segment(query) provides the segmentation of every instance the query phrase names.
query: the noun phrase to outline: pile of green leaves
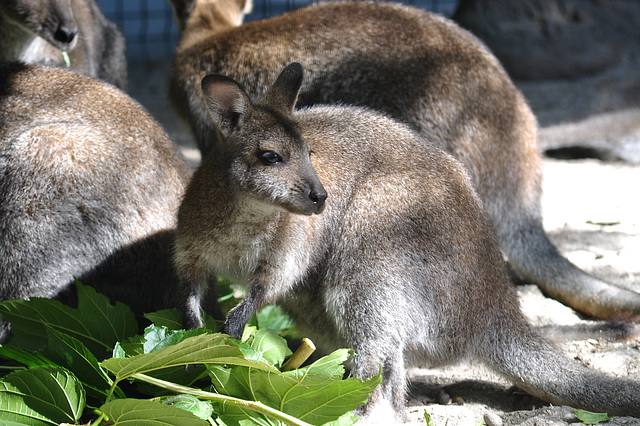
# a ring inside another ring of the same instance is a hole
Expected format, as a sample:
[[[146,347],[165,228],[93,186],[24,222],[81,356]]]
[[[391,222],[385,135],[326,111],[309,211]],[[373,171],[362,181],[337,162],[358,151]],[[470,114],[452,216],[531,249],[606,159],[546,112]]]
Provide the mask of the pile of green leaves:
[[[0,302],[0,315],[12,323],[13,339],[6,345],[0,346],[0,371],[12,371],[0,378],[0,425],[48,425],[90,423],[94,425],[158,425],[260,425],[353,424],[357,419],[351,411],[365,402],[382,379],[378,376],[363,381],[353,378],[343,379],[345,362],[351,354],[349,350],[339,350],[305,367],[283,372],[280,367],[291,353],[284,339],[273,329],[248,326],[241,342],[215,331],[215,327],[182,331],[178,311],[168,310],[144,315],[151,323],[140,335],[138,321],[128,307],[120,303],[113,304],[90,287],[78,283],[78,308],[74,309],[53,300],[38,298]]]

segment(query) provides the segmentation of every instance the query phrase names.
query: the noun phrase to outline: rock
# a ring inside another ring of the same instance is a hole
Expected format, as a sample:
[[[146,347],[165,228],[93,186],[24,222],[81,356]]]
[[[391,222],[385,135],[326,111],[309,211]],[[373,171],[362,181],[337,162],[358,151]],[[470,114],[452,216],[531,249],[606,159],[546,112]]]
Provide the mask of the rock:
[[[484,414],[483,419],[486,426],[502,426],[503,424],[501,417],[494,413],[488,412]]]

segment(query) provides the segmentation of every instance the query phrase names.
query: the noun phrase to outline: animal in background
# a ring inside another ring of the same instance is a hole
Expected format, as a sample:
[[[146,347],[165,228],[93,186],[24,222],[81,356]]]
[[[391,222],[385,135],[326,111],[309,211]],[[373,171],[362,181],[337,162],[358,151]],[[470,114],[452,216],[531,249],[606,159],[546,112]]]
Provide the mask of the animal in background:
[[[223,330],[238,339],[252,313],[267,304],[279,302],[293,318],[302,334],[311,338],[323,352],[342,347],[354,348],[350,374],[363,380],[382,371],[383,381],[366,405],[357,411],[382,425],[404,420],[407,383],[405,365],[441,365],[475,358],[485,362],[525,391],[550,402],[615,415],[640,416],[640,384],[595,372],[565,357],[530,327],[522,314],[489,219],[463,165],[406,126],[368,109],[342,106],[317,106],[292,113],[302,81],[302,66],[290,64],[260,101],[253,103],[238,83],[220,75],[209,75],[201,82],[212,120],[219,127],[221,138],[194,174],[179,210],[175,257],[186,324],[190,327],[202,326],[200,308],[217,286],[215,276],[225,276],[248,284],[247,295],[229,313]],[[389,404],[393,407],[394,419],[380,422],[380,410]]]
[[[239,24],[247,7],[246,0],[171,0],[181,29],[170,78],[170,96],[177,111],[189,122],[204,156],[217,149],[220,139],[217,129],[210,121],[200,83],[205,74],[220,73],[238,80],[253,100],[262,96],[283,67],[294,61],[302,63],[307,72],[296,107],[320,104],[343,104],[370,107],[407,124],[432,144],[445,150],[464,164],[496,230],[501,247],[513,269],[526,281],[538,284],[545,293],[583,313],[602,318],[620,318],[640,315],[640,294],[614,286],[584,272],[563,257],[549,240],[543,228],[541,213],[541,169],[537,141],[537,123],[523,96],[488,49],[472,35],[445,18],[408,6],[382,2],[333,2],[319,3],[266,20]]]
[[[75,278],[114,298],[127,302],[137,311],[171,306],[162,304],[175,285],[175,276],[171,267],[171,250],[177,209],[191,172],[181,155],[164,131],[141,106],[113,86],[69,70],[12,63],[0,64],[0,243],[0,300],[36,297],[59,298],[73,303],[73,295],[69,290]],[[0,319],[0,343],[9,337],[9,325]]]
[[[24,63],[62,67],[69,67],[83,74],[106,81],[122,89],[127,89],[127,64],[125,50],[125,41],[117,26],[104,16],[95,0],[1,0],[0,5],[0,62],[20,61]],[[68,54],[68,66],[65,62],[64,54]]]

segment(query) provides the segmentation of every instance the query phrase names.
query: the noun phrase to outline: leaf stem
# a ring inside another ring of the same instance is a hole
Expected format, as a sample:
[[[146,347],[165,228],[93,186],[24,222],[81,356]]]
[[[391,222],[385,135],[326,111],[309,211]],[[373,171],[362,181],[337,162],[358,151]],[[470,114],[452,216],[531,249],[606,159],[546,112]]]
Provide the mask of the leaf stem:
[[[91,422],[91,426],[99,426],[101,422],[107,418],[107,417],[104,413],[100,413],[100,415],[92,424]]]
[[[115,379],[108,392],[106,397],[105,402],[106,403],[110,402],[112,400],[113,394],[117,387],[117,385],[119,382],[119,380]]]
[[[26,369],[26,367],[22,366],[0,366],[0,370],[14,371]]]
[[[275,419],[292,426],[311,426],[311,425],[294,417],[266,405],[258,401],[250,401],[228,396],[222,395],[180,385],[159,379],[141,373],[137,373],[130,376],[137,379],[169,390],[177,393],[190,394],[206,400],[210,400],[250,410]]]
[[[316,349],[316,348],[312,341],[308,338],[304,338],[301,345],[295,352],[282,366],[281,371],[283,372],[293,370],[299,368],[310,356]]]

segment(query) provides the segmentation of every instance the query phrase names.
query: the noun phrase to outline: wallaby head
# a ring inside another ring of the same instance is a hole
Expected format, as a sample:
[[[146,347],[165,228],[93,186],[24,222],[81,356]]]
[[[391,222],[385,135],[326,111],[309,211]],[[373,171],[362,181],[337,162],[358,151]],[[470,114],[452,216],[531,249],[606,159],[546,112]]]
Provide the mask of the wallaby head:
[[[77,43],[78,25],[74,17],[70,0],[3,0],[0,4],[0,14],[27,30],[44,39],[60,50],[68,51],[73,49]]]
[[[127,67],[124,38],[115,24],[107,19],[102,13],[96,0],[3,0],[0,4],[0,61],[5,62],[19,61],[27,64],[42,65],[64,68],[71,68],[79,73],[106,81],[122,89],[127,88]]]
[[[251,13],[253,6],[253,0],[169,0],[174,10],[174,14],[180,33],[188,26],[191,28],[197,27],[208,28],[227,25],[232,26],[238,26],[242,24],[245,15]]]
[[[245,92],[234,80],[220,75],[207,75],[202,82],[202,88],[212,121],[216,123],[223,138],[221,142],[222,155],[228,163],[230,177],[237,185],[237,189],[252,198],[264,203],[281,207],[293,213],[309,215],[322,212],[327,195],[311,163],[311,151],[291,117],[303,79],[303,69],[295,62],[285,69],[263,99],[254,105]]]

